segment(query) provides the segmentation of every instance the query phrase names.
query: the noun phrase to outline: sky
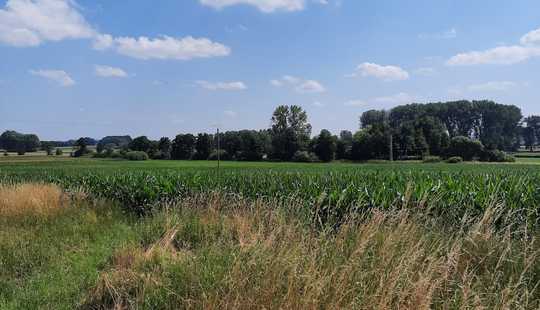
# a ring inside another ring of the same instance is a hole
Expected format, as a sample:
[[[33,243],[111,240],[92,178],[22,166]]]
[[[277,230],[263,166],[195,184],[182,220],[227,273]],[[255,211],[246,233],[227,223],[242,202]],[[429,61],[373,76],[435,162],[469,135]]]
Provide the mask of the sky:
[[[279,105],[301,105],[307,112],[315,134],[324,128],[336,133],[342,130],[358,130],[360,113],[370,109],[388,109],[401,104],[461,100],[493,100],[499,103],[519,105],[525,115],[540,113],[540,2],[536,0],[407,0],[161,0],[157,1],[53,0],[0,0],[0,131],[9,130],[38,134],[42,140],[65,140],[86,136],[98,138],[109,135],[145,135],[154,139],[184,133],[213,132],[218,125],[222,130],[257,129],[269,128],[272,111]]]

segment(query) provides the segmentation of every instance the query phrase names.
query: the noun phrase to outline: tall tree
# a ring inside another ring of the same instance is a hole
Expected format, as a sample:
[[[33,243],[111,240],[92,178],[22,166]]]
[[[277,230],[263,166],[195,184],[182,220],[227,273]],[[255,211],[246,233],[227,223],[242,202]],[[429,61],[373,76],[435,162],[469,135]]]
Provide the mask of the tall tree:
[[[317,156],[321,161],[326,162],[334,161],[336,149],[336,138],[327,130],[323,129],[320,133],[315,139],[314,151]]]
[[[184,160],[191,159],[193,155],[195,147],[196,139],[192,134],[179,134],[173,141],[171,155],[172,159],[180,160]]]
[[[213,141],[212,136],[206,133],[201,133],[197,136],[195,148],[196,152],[195,154],[195,158],[199,160],[207,160],[212,152],[213,148]]]
[[[170,159],[171,157],[171,152],[172,144],[171,140],[167,137],[161,137],[158,143],[158,149],[161,154],[161,158],[164,159]]]
[[[141,136],[132,140],[129,144],[129,149],[133,150],[134,151],[140,151],[148,153],[149,151],[152,147],[152,142],[145,136]]]
[[[311,126],[308,121],[308,117],[306,112],[301,107],[293,105],[294,106],[281,106],[277,107],[273,114],[272,119],[271,135],[272,141],[272,157],[276,159],[287,161],[291,160],[295,153],[300,150],[305,150],[309,144],[311,132]]]

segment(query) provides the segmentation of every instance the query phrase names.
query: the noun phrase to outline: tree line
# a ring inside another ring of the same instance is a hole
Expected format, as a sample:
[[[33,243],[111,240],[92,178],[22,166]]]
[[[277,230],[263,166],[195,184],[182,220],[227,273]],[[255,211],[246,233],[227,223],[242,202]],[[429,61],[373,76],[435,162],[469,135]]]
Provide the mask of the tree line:
[[[108,136],[99,141],[89,138],[81,138],[73,143],[78,149],[73,155],[80,156],[89,153],[87,146],[97,144],[97,157],[123,157],[130,152],[139,152],[152,159],[203,160],[220,158],[224,160],[255,161],[265,160],[310,162],[314,161],[351,160],[358,161],[374,159],[416,159],[434,156],[445,158],[458,156],[465,160],[501,161],[506,158],[502,151],[511,152],[518,150],[522,145],[533,150],[540,142],[540,116],[523,117],[520,109],[516,106],[499,104],[491,101],[456,101],[435,103],[402,105],[389,110],[371,110],[363,113],[359,119],[359,130],[355,132],[344,130],[337,136],[324,129],[313,137],[307,113],[300,106],[278,106],[271,116],[271,125],[269,129],[231,131],[215,134],[202,133],[196,134],[184,133],[172,138],[164,137],[154,141],[143,135],[133,139],[129,136]],[[0,147],[9,151],[18,150],[31,151],[39,147],[39,139],[34,135],[24,135],[9,130],[0,136]],[[49,149],[63,142],[42,142]]]

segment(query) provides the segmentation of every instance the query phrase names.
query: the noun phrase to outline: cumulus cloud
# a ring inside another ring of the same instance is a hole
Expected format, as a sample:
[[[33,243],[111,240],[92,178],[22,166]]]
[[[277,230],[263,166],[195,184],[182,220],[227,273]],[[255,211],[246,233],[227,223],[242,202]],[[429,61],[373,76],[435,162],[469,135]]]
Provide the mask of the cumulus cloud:
[[[201,4],[211,7],[215,9],[221,9],[229,6],[240,5],[250,5],[255,7],[261,11],[267,13],[278,11],[297,11],[305,9],[306,1],[304,0],[199,0]]]
[[[470,85],[468,88],[469,91],[490,92],[495,91],[507,91],[517,86],[517,83],[509,81],[491,81],[485,83]]]
[[[540,44],[540,28],[535,30],[534,30],[524,35],[520,40],[521,44],[525,45]]]
[[[540,29],[536,29],[524,35],[520,40],[521,45],[500,46],[482,51],[474,51],[458,54],[450,58],[446,63],[449,66],[480,65],[483,64],[491,64],[508,65],[523,62],[531,58],[540,56],[540,46],[536,45],[540,43]]]
[[[95,73],[97,76],[104,77],[115,77],[119,78],[128,77],[128,74],[123,70],[122,69],[108,66],[96,65],[95,68]]]
[[[66,39],[75,39],[90,38],[96,35],[95,31],[86,21],[76,8],[73,1],[69,0],[8,0],[3,9],[0,9],[0,43],[18,47],[30,47],[37,46],[47,41],[60,41]]]
[[[65,71],[61,70],[30,70],[30,74],[34,75],[35,76],[39,76],[53,81],[64,87],[66,87],[71,86],[75,84],[75,82]]]
[[[281,87],[286,86],[294,88],[297,92],[302,93],[318,93],[325,92],[326,88],[319,82],[315,80],[308,80],[288,75],[286,75],[279,79],[274,79],[270,81],[271,85],[277,87]]]
[[[325,92],[326,90],[324,86],[317,81],[313,80],[308,80],[299,84],[296,88],[297,91],[303,93],[316,93]]]
[[[209,58],[229,55],[232,52],[230,48],[222,44],[214,42],[206,38],[194,38],[190,36],[182,38],[175,38],[168,36],[162,36],[154,39],[146,37],[133,38],[131,37],[122,37],[114,38],[109,35],[101,35],[94,41],[94,48],[100,50],[113,49],[120,54],[131,57],[144,60],[155,59],[165,59],[188,60],[196,58]]]
[[[204,81],[200,80],[202,81],[196,81],[196,84],[205,89],[214,91],[218,90],[231,91],[238,91],[247,89],[247,87],[244,83],[239,81],[231,82],[214,82]]]
[[[355,73],[348,75],[348,77],[357,77],[359,72],[363,77],[374,77],[381,80],[386,81],[392,81],[405,80],[409,79],[409,73],[401,68],[396,66],[384,66],[372,63],[365,62],[357,67],[357,69]]]
[[[540,55],[540,48],[533,47],[519,46],[503,46],[483,51],[473,51],[456,55],[449,59],[446,64],[450,66],[476,65],[485,64],[499,64],[506,65],[518,63]]]

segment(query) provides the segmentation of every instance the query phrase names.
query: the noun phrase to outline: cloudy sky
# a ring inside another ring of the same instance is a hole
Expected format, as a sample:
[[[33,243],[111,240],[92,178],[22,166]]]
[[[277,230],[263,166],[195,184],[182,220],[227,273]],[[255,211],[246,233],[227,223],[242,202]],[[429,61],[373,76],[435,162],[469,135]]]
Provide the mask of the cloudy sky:
[[[460,99],[487,99],[520,106],[525,114],[540,113],[540,3],[536,0],[409,0],[385,0],[371,1],[349,0],[161,0],[157,1],[51,0],[7,0],[0,2],[0,129],[11,129],[39,134],[42,139],[65,139],[83,136],[99,137],[118,134],[145,135],[155,138],[186,132],[210,132],[216,123],[226,130],[268,127],[273,109],[280,104],[302,105],[308,112],[315,131],[325,128],[337,133],[342,129],[357,130],[359,114],[371,108],[387,109],[399,104]]]

